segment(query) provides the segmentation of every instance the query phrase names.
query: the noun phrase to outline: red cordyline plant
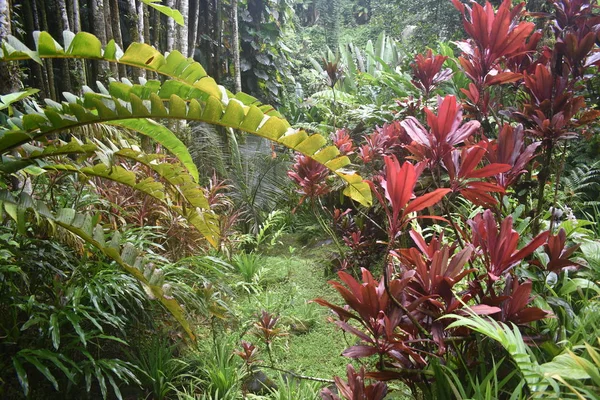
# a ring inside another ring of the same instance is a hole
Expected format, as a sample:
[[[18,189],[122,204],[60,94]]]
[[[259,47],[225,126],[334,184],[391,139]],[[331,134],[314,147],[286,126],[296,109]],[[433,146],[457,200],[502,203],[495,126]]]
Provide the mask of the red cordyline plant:
[[[528,281],[521,283],[511,275],[507,275],[504,291],[498,296],[493,289],[490,294],[482,299],[482,303],[498,308],[500,311],[491,314],[492,318],[505,323],[511,322],[517,325],[524,326],[532,322],[546,318],[553,314],[539,308],[530,306],[531,300],[532,282]]]
[[[497,177],[499,185],[506,189],[513,184],[532,158],[536,149],[541,152],[541,166],[538,176],[537,206],[535,210],[534,231],[539,230],[539,215],[544,208],[544,189],[551,175],[551,162],[558,142],[577,137],[577,128],[596,119],[600,112],[587,109],[582,95],[578,93],[591,71],[600,65],[597,33],[600,29],[600,18],[594,9],[598,7],[591,0],[551,0],[555,13],[531,13],[534,17],[546,18],[554,33],[554,45],[541,47],[542,32],[534,31],[534,24],[525,20],[524,2],[513,6],[511,0],[504,0],[496,12],[489,2],[483,6],[473,2],[470,7],[457,0],[452,0],[455,6],[463,15],[463,25],[470,39],[456,43],[462,53],[459,60],[462,69],[471,82],[467,88],[461,89],[466,98],[465,107],[469,114],[482,122],[486,135],[493,135],[495,130],[492,121],[502,124],[499,115],[510,116],[523,125],[526,141],[518,146],[541,141],[541,146],[530,147],[510,162],[503,161],[514,167],[506,175]],[[507,83],[515,83],[508,89],[524,92],[524,96],[514,96],[522,101],[514,105],[506,104],[501,91],[490,91],[491,87]],[[510,133],[505,126],[501,133]]]
[[[586,68],[598,62],[594,46],[589,50],[589,32],[600,32],[596,18],[587,11],[585,0],[554,0],[555,7],[563,13],[557,31],[559,47],[538,49],[542,37],[531,22],[522,22],[524,3],[513,6],[510,0],[504,0],[496,12],[489,3],[483,6],[473,2],[468,6],[452,0],[463,15],[464,26],[471,39],[458,44],[463,53],[459,61],[471,83],[464,91],[467,104],[460,104],[454,96],[439,97],[436,111],[425,107],[426,127],[414,116],[392,125],[394,136],[377,130],[356,153],[367,164],[383,158],[384,172],[373,179],[372,188],[379,203],[376,213],[384,218],[387,248],[383,253],[383,279],[377,279],[363,267],[360,280],[345,272],[338,272],[339,281],[330,281],[346,305],[336,305],[322,299],[314,300],[335,313],[337,326],[358,339],[342,353],[349,358],[376,358],[372,371],[349,375],[349,382],[371,377],[381,381],[399,378],[413,387],[425,388],[434,381],[428,369],[435,358],[450,367],[460,357],[472,366],[472,355],[483,351],[464,329],[448,330],[445,315],[470,311],[506,323],[514,323],[527,334],[535,331],[532,322],[552,316],[550,312],[532,306],[534,282],[519,276],[529,265],[537,265],[542,271],[539,276],[578,265],[571,259],[577,247],[566,247],[566,232],[534,231],[532,239],[526,240],[514,228],[508,199],[497,205],[502,196],[511,196],[523,175],[536,176],[533,161],[539,151],[570,137],[578,125],[589,121],[582,98],[576,91],[579,78],[573,70]],[[485,210],[464,223],[451,221],[455,243],[450,243],[442,235],[426,238],[409,227],[422,218],[441,219],[439,209],[447,218],[458,196]],[[429,53],[417,57],[413,65],[415,84],[428,94],[434,89],[443,58]],[[354,393],[364,393],[364,385],[345,384],[340,398],[357,398]],[[347,244],[359,248],[362,242],[362,233],[355,231],[345,239]],[[543,246],[547,257],[545,262],[536,261],[534,252]],[[505,89],[515,100],[504,109],[502,93]],[[479,120],[463,121],[463,109]],[[507,118],[517,119],[518,124],[506,122]],[[335,399],[329,391],[322,398]],[[493,86],[508,84],[500,90]]]
[[[520,175],[527,172],[527,167],[534,157],[536,150],[541,143],[539,142],[534,142],[526,146],[523,126],[519,124],[517,127],[513,127],[508,124],[504,124],[499,134],[497,139],[488,140],[486,156],[487,160],[491,163],[503,164],[511,166],[509,170],[497,173],[495,176],[496,183],[505,190],[516,183]]]
[[[326,181],[330,171],[324,166],[311,158],[298,153],[295,158],[295,162],[292,167],[292,170],[287,173],[290,178],[300,187],[297,193],[301,194],[301,198],[298,204],[302,204],[305,199],[319,197],[329,193],[330,188]]]
[[[401,122],[401,126],[405,129],[412,142],[405,147],[417,161],[427,161],[429,165],[433,166],[442,161],[444,157],[453,150],[455,146],[462,143],[471,136],[480,126],[479,121],[469,121],[463,124],[462,107],[458,104],[455,96],[450,95],[442,99],[438,98],[438,114],[436,115],[428,108],[424,109],[427,119],[427,123],[431,130],[427,130],[415,117],[409,117],[405,120]]]
[[[251,343],[244,340],[242,340],[240,344],[242,349],[233,352],[240,357],[244,362],[246,366],[249,370],[252,368],[252,364],[262,361],[258,359],[258,348]]]
[[[461,89],[470,102],[469,106],[474,115],[486,117],[490,110],[490,99],[488,89],[493,86],[517,81],[522,78],[520,71],[516,72],[504,69],[501,63],[506,59],[525,51],[524,44],[534,30],[535,26],[532,22],[518,22],[526,3],[521,3],[512,8],[512,0],[504,0],[496,12],[488,1],[484,7],[474,2],[470,8],[459,0],[452,0],[454,5],[463,15],[463,25],[470,39],[465,41],[456,42],[463,54],[459,57],[459,62],[463,70],[473,83],[469,85],[469,89]]]
[[[359,157],[364,164],[368,164],[381,158],[386,155],[390,155],[398,153],[401,148],[403,143],[407,140],[406,133],[397,120],[393,122],[384,124],[383,127],[378,127],[370,134],[365,136],[365,144],[360,147],[358,151]]]
[[[440,83],[449,80],[452,74],[452,70],[449,68],[441,69],[448,56],[436,55],[434,56],[430,48],[425,55],[421,54],[417,54],[413,63],[410,64],[413,71],[413,78],[412,83],[424,92],[426,98],[429,97],[430,92],[436,88]]]
[[[525,247],[518,249],[518,245],[520,236],[513,228],[513,220],[512,216],[508,216],[501,222],[499,228],[493,213],[489,209],[467,222],[473,231],[470,239],[472,244],[477,247],[480,258],[487,271],[488,276],[492,281],[496,281],[521,261],[532,254],[536,249],[544,244],[549,235],[549,231],[541,233],[529,242]]]
[[[359,369],[358,374],[352,365],[348,363],[347,368],[347,382],[338,377],[335,377],[335,382],[339,395],[334,393],[328,388],[323,389],[321,392],[321,398],[324,400],[339,400],[343,399],[348,400],[381,400],[386,397],[388,390],[386,383],[380,382],[375,382],[374,384],[366,385],[365,370],[363,366]]]
[[[479,206],[491,207],[498,202],[490,193],[498,193],[503,194],[505,189],[494,182],[487,182],[478,179],[493,177],[510,170],[511,166],[507,164],[492,163],[480,168],[477,167],[483,159],[487,151],[487,143],[484,140],[476,145],[468,147],[464,147],[460,150],[456,149],[446,155],[443,160],[445,168],[448,174],[452,191],[458,192],[466,199]]]
[[[368,270],[362,268],[362,284],[344,271],[339,271],[338,275],[343,284],[333,281],[328,281],[340,294],[349,306],[347,309],[334,305],[322,299],[314,299],[316,303],[330,308],[339,318],[335,323],[344,331],[356,336],[360,340],[359,344],[350,347],[341,354],[351,358],[360,358],[375,355],[380,356],[380,368],[383,367],[383,356],[389,356],[400,368],[412,368],[425,366],[426,362],[407,342],[413,337],[417,328],[412,325],[405,311],[396,305],[391,296],[398,300],[402,295],[415,272],[408,272],[401,277],[390,282],[389,293],[385,286],[383,279],[376,281]],[[425,298],[414,301],[406,301],[404,310],[414,311]],[[357,328],[350,323],[351,320],[360,323],[361,329]]]
[[[387,217],[388,235],[392,241],[401,233],[403,229],[410,220],[411,213],[417,212],[437,204],[445,195],[451,191],[450,189],[441,188],[417,197],[414,196],[414,190],[419,177],[426,166],[422,163],[414,165],[409,162],[405,162],[401,165],[395,156],[384,156],[385,166],[385,176],[379,179],[380,186],[383,188],[386,201],[379,191],[372,184],[372,188]]]
[[[355,146],[346,129],[338,129],[331,135],[331,139],[340,152],[341,155],[351,155],[355,153]]]

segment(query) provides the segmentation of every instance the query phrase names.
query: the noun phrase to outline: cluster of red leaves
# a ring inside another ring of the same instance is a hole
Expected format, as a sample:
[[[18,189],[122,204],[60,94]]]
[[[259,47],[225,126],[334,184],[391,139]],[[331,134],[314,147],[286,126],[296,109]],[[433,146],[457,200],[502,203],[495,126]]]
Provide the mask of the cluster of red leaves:
[[[427,160],[431,165],[438,163],[457,145],[462,143],[474,133],[480,126],[479,121],[469,121],[463,124],[462,107],[457,102],[455,96],[450,95],[438,100],[438,115],[435,115],[433,111],[426,107],[424,110],[430,130],[425,129],[415,117],[409,117],[405,120],[401,122],[401,126],[405,129],[412,142],[405,147],[417,161],[423,161]]]
[[[255,330],[255,334],[264,341],[264,343],[268,346],[272,343],[275,338],[286,335],[281,328],[276,327],[277,322],[279,321],[279,317],[275,316],[272,314],[264,310],[262,310],[260,315],[257,321],[254,325]]]
[[[509,171],[511,167],[507,164],[491,163],[481,168],[477,168],[486,155],[487,149],[487,143],[483,141],[476,145],[469,147],[464,147],[460,150],[456,149],[444,156],[444,166],[447,170],[452,191],[458,192],[466,199],[479,206],[490,207],[496,204],[496,199],[489,193],[504,193],[504,188],[496,183],[484,181],[480,179],[494,177],[499,174]]]
[[[526,168],[534,157],[536,149],[540,146],[540,142],[534,142],[525,147],[523,125],[518,125],[515,129],[508,124],[504,124],[496,140],[488,140],[486,158],[491,163],[510,165],[510,170],[495,174],[495,179],[498,185],[506,189],[516,183],[519,176],[527,171]]]
[[[479,114],[483,116],[488,115],[490,108],[490,97],[486,89],[493,86],[518,81],[522,77],[521,73],[504,69],[501,63],[507,58],[525,53],[530,46],[526,41],[536,26],[530,22],[519,22],[525,3],[521,3],[512,8],[511,0],[504,0],[496,12],[488,1],[484,6],[472,2],[472,7],[467,6],[459,0],[452,0],[454,5],[463,15],[463,25],[470,39],[456,43],[463,53],[459,59],[460,64],[464,72],[472,81],[468,90],[461,89],[470,101],[469,111],[475,115]]]
[[[297,154],[291,171],[288,171],[288,176],[300,187],[297,193],[301,194],[300,204],[307,198],[315,198],[329,193],[330,188],[326,181],[329,171],[324,165],[319,163],[311,158],[301,154]]]
[[[350,251],[343,255],[343,259],[340,262],[339,269],[346,269],[350,268],[354,270],[361,268],[369,268],[375,260],[373,256],[374,252],[381,251],[381,245],[377,243],[377,239],[375,235],[373,224],[367,219],[366,222],[362,219],[358,224],[352,214],[352,209],[349,208],[343,212],[336,208],[333,213],[333,225],[334,231],[341,236],[344,243],[349,247]]]
[[[331,134],[331,139],[333,143],[338,149],[341,155],[347,155],[345,156],[351,155],[355,153],[355,147],[353,142],[348,132],[344,129],[339,129],[334,132],[336,133]]]
[[[377,382],[366,386],[365,379],[365,370],[363,365],[358,372],[358,374],[351,364],[347,364],[347,382],[338,377],[335,377],[335,384],[341,397],[334,393],[328,388],[323,389],[321,393],[322,400],[338,400],[342,399],[351,400],[381,400],[386,397],[388,390],[387,385],[382,382]]]
[[[359,148],[358,153],[360,160],[365,164],[370,163],[386,155],[391,155],[397,153],[406,139],[406,133],[398,121],[394,121],[394,122],[386,124],[382,127],[378,127],[370,134],[365,137],[365,144]]]
[[[338,277],[344,284],[333,281],[328,281],[339,293],[348,305],[349,309],[337,306],[323,299],[314,299],[316,303],[328,307],[337,315],[338,319],[335,323],[343,330],[358,337],[361,343],[350,347],[344,351],[343,355],[352,358],[360,358],[377,354],[390,357],[394,366],[400,368],[413,368],[426,366],[426,361],[406,342],[414,336],[416,327],[412,326],[404,311],[395,304],[390,295],[404,303],[405,310],[414,311],[424,299],[411,301],[405,296],[403,301],[402,297],[414,275],[414,271],[406,272],[400,279],[395,279],[389,283],[389,295],[383,280],[376,281],[368,270],[362,268],[362,284],[344,271],[338,272]],[[350,324],[350,320],[358,322],[364,330],[357,328]]]
[[[373,183],[372,189],[384,210],[387,218],[388,235],[393,241],[410,220],[410,214],[416,212],[420,211],[437,203],[452,190],[442,188],[429,192],[418,197],[414,197],[414,190],[418,180],[425,166],[423,163],[414,165],[409,162],[405,162],[401,165],[395,156],[384,156],[385,166],[385,176],[379,178],[379,184],[383,188],[386,202]]]
[[[417,54],[413,63],[411,63],[414,78],[412,82],[415,86],[424,91],[426,97],[428,97],[431,91],[442,82],[447,81],[452,76],[452,70],[449,68],[442,70],[443,63],[445,62],[448,57],[440,55],[433,55],[432,51],[429,49],[425,55],[421,54]]]
[[[241,350],[234,351],[234,353],[244,360],[244,363],[249,366],[255,363],[260,361],[258,358],[258,349],[256,346],[249,342],[242,340],[241,343]]]
[[[349,382],[370,377],[380,380],[395,379],[427,379],[405,372],[422,368],[431,357],[449,354],[449,335],[463,335],[464,331],[448,331],[445,314],[473,312],[504,322],[511,322],[525,328],[535,321],[551,316],[549,312],[532,306],[532,281],[519,279],[515,266],[535,265],[553,273],[578,265],[572,259],[577,246],[567,247],[566,232],[542,232],[521,246],[522,237],[513,228],[512,216],[503,217],[502,207],[497,206],[499,195],[510,193],[524,173],[531,170],[531,164],[540,149],[573,136],[574,128],[598,116],[598,112],[586,111],[583,98],[575,91],[587,67],[600,64],[600,56],[596,45],[600,40],[600,17],[593,14],[590,0],[553,0],[556,43],[553,48],[539,48],[542,36],[531,22],[524,21],[524,2],[513,7],[510,0],[504,0],[496,12],[490,3],[465,5],[460,0],[451,0],[463,16],[464,27],[470,39],[457,43],[462,53],[458,63],[472,83],[461,92],[467,97],[462,106],[453,95],[438,99],[437,111],[424,107],[427,128],[419,121],[420,105],[405,115],[412,115],[402,121],[387,125],[365,137],[365,144],[356,151],[359,160],[368,165],[383,160],[384,172],[376,168],[371,187],[379,204],[378,211],[385,217],[390,253],[386,252],[384,278],[377,280],[364,268],[361,282],[343,271],[338,274],[340,281],[329,281],[345,301],[344,307],[319,299],[314,301],[331,309],[337,318],[335,323],[343,330],[357,337],[359,342],[344,351],[345,356],[353,358],[379,355],[378,371],[364,374],[348,373]],[[451,200],[458,196],[487,209],[466,222],[467,227],[461,230],[454,226],[460,246],[443,244],[443,237],[433,236],[428,242],[414,230],[409,233],[415,248],[396,248],[400,237],[415,218],[442,219],[437,211],[445,212],[446,205],[436,208],[447,194]],[[429,52],[416,57],[412,64],[414,84],[427,96],[450,74],[441,68],[447,58]],[[493,86],[510,83],[512,91],[522,90],[526,95],[519,97],[518,111],[502,112],[520,123],[515,126],[502,122],[493,123],[503,106]],[[355,230],[344,239],[350,247],[359,248],[364,241],[361,232]],[[355,387],[364,392],[364,384],[345,384],[343,396],[354,399]],[[530,258],[542,246],[548,258],[544,264]],[[336,133],[334,140],[341,152],[348,139]],[[480,120],[463,121],[463,110]],[[426,210],[432,215],[419,215]]]
[[[496,281],[522,260],[530,255],[539,247],[544,244],[550,232],[544,232],[540,234],[527,245],[520,250],[517,248],[519,241],[519,235],[513,228],[513,223],[512,216],[508,216],[501,223],[499,228],[497,225],[496,220],[491,210],[487,210],[467,222],[473,231],[470,240],[479,250],[480,259],[485,267],[491,280]]]

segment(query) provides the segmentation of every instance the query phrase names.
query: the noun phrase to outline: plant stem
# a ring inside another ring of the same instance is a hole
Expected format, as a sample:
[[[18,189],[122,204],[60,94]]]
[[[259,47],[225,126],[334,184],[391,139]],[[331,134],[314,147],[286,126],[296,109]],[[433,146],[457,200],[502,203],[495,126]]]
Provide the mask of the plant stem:
[[[282,369],[275,367],[262,364],[257,364],[256,367],[260,367],[286,373],[296,378],[301,379],[314,381],[333,384],[336,382],[333,380],[322,378],[307,376],[299,374],[296,373],[289,370]]]
[[[563,145],[563,149],[560,166],[556,174],[554,193],[552,206],[551,209],[551,218],[549,231],[552,233],[553,232],[554,224],[555,220],[554,215],[557,199],[561,175],[564,169],[567,147],[567,141],[565,140]]]
[[[408,310],[405,306],[400,303],[392,294],[389,284],[390,279],[389,274],[390,256],[390,252],[392,247],[393,241],[393,237],[391,236],[392,240],[388,245],[386,250],[386,254],[383,267],[384,283],[385,290],[392,302],[402,310],[421,334],[430,339],[431,335],[419,322]]]
[[[550,164],[552,160],[552,155],[554,146],[552,142],[548,142],[546,147],[545,158],[544,163],[538,175],[538,185],[537,204],[535,214],[533,217],[534,221],[532,228],[533,235],[537,235],[539,233],[540,225],[540,218],[542,210],[544,199],[544,194],[546,182],[550,175],[550,171],[551,169]]]

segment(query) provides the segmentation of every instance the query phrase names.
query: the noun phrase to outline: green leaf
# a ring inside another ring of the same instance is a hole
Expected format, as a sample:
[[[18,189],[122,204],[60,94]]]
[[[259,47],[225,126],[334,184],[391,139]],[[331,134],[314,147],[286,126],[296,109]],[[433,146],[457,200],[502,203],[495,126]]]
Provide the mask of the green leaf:
[[[184,26],[184,21],[183,17],[179,11],[166,6],[160,5],[160,0],[140,0],[145,4],[149,6],[154,8],[161,13],[169,17],[174,19],[177,24]]]
[[[199,173],[187,148],[183,142],[180,141],[174,133],[162,125],[147,119],[131,119],[127,120],[120,120],[109,122],[110,125],[118,126],[132,130],[140,134],[147,136],[151,138],[172,153],[185,166],[196,182],[199,182]]]
[[[97,364],[94,369],[94,373],[100,387],[103,399],[106,400],[107,396],[107,388],[105,380],[105,378],[102,371]]]
[[[585,365],[592,369],[595,368],[593,364],[587,360],[584,359],[573,354],[564,353],[557,356],[550,362],[542,364],[540,367],[543,373],[551,377],[559,376],[565,379],[574,380],[582,380],[589,379],[590,376],[584,367]]]
[[[24,91],[16,92],[5,95],[0,96],[0,110],[3,110],[7,108],[12,104],[39,92],[39,89],[28,89]]]
[[[230,99],[227,91],[208,76],[200,64],[175,52],[166,57],[147,44],[133,43],[120,58],[116,53],[105,60],[150,70],[171,78],[161,86],[157,81],[146,81],[143,85],[111,84],[108,96],[105,88],[99,93],[92,93],[88,86],[83,98],[78,99],[73,96],[71,104],[65,106],[52,102],[40,113],[35,112],[11,120],[13,125],[0,131],[0,152],[4,153],[32,140],[42,139],[46,135],[57,133],[75,126],[116,120],[146,118],[161,118],[167,115],[161,96],[166,96],[170,101],[169,117],[173,117],[222,125],[229,128],[240,129],[249,133],[267,138],[275,142],[294,148],[308,156],[316,155],[325,144],[324,139],[317,135],[309,136],[292,130],[289,124],[272,106],[259,104],[252,96],[236,94],[235,99]],[[90,58],[92,53],[97,55],[97,50],[85,49],[76,43],[76,39],[84,44],[88,41],[96,43],[90,36],[81,35],[79,40],[76,34],[70,42],[68,52],[64,52],[48,33],[39,33],[38,37],[38,52],[32,54],[5,45],[2,54],[4,60],[32,59],[36,57],[69,58]],[[344,191],[363,205],[371,205],[372,199],[366,183],[356,179],[357,175],[342,171],[340,167],[345,163],[341,159],[327,166],[351,186]],[[317,157],[321,160],[327,158],[324,153]],[[186,160],[186,166],[193,168]],[[207,233],[212,230],[203,229]],[[149,99],[149,103],[142,102]],[[191,168],[190,173],[195,174]]]
[[[23,390],[24,395],[27,397],[29,392],[29,383],[27,374],[25,370],[20,362],[16,356],[13,356],[12,359],[13,365],[17,374],[17,377],[20,384]]]
[[[68,209],[62,208],[56,216],[49,213],[44,216],[50,221],[58,225],[76,235],[86,242],[95,247],[114,260],[125,270],[150,289],[154,297],[158,299],[169,311],[178,322],[192,340],[195,340],[195,336],[186,317],[185,312],[175,299],[164,295],[162,287],[153,285],[146,279],[141,271],[137,268],[124,262],[120,255],[121,253],[119,244],[120,240],[117,232],[112,236],[115,241],[114,245],[119,248],[107,247],[94,239],[93,229],[82,228],[74,225],[77,220],[84,221],[87,219],[72,209]],[[28,202],[29,206],[24,206],[24,202],[19,202],[6,190],[0,190],[0,201],[9,202],[16,205],[21,208],[40,208],[41,202],[34,199],[29,198]],[[51,322],[51,331],[56,348],[58,348],[59,338],[55,340],[54,335],[59,335],[58,321],[56,318],[56,322]],[[88,319],[92,319],[88,317],[90,313],[84,313]],[[192,219],[193,224],[198,222]],[[22,196],[29,196],[23,193]],[[198,213],[195,218],[199,218]],[[97,325],[101,331],[101,326]]]
[[[48,368],[48,367],[41,363],[39,359],[35,357],[20,353],[21,357],[34,366],[35,366],[38,371],[41,372],[57,391],[59,390],[58,382],[57,381]]]
[[[66,316],[66,317],[70,322],[84,347],[86,347],[87,346],[86,337],[85,331],[81,328],[79,321],[79,317],[75,314],[68,312],[67,311]]]
[[[95,36],[89,33],[85,32],[78,32],[74,37],[67,50],[67,53],[71,54],[75,54],[82,57],[89,58],[102,58],[102,45],[99,39]]]
[[[49,320],[50,325],[49,330],[51,334],[52,341],[54,348],[58,350],[58,349],[60,345],[60,328],[58,320],[58,316],[56,313],[52,313]]]

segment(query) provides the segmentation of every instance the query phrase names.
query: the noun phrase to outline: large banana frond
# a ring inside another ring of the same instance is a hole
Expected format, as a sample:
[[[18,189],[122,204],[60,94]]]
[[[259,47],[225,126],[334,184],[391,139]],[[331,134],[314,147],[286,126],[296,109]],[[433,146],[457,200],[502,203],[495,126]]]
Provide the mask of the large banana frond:
[[[303,131],[294,130],[271,106],[261,104],[251,96],[241,93],[234,96],[208,76],[200,64],[176,51],[165,56],[149,45],[134,43],[123,53],[112,40],[103,50],[100,40],[89,33],[81,32],[76,35],[67,31],[63,34],[65,44],[64,48],[46,32],[35,33],[37,49],[33,51],[12,36],[3,44],[0,55],[0,61],[6,61],[30,59],[38,62],[43,58],[75,58],[98,59],[146,69],[168,77],[169,81],[161,85],[159,81],[142,81],[141,85],[134,85],[127,81],[111,84],[108,90],[101,88],[101,93],[87,92],[83,99],[67,94],[67,102],[62,104],[48,102],[48,106],[35,113],[12,119],[12,129],[5,131],[0,139],[0,153],[34,139],[59,130],[91,123],[140,118],[171,118],[205,122],[240,130],[263,137],[295,150],[323,164],[348,183],[344,193],[364,205],[370,205],[372,200],[369,186],[360,176],[344,169],[350,162],[348,158],[341,155],[335,146],[326,146],[326,140],[320,135],[309,136]]]
[[[185,313],[175,298],[171,296],[169,284],[164,282],[164,274],[162,270],[147,262],[135,247],[130,244],[121,245],[120,233],[116,232],[107,240],[104,230],[101,225],[96,224],[92,215],[79,213],[75,210],[66,208],[58,210],[54,215],[43,202],[33,198],[23,192],[17,199],[6,190],[0,190],[0,208],[10,209],[29,210],[33,211],[37,217],[45,219],[52,225],[61,227],[71,232],[112,259],[143,284],[147,292],[160,301],[170,312],[183,328],[193,341],[195,336],[186,318]]]

